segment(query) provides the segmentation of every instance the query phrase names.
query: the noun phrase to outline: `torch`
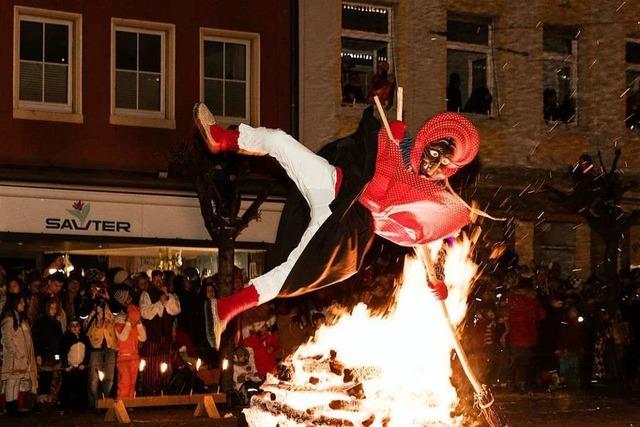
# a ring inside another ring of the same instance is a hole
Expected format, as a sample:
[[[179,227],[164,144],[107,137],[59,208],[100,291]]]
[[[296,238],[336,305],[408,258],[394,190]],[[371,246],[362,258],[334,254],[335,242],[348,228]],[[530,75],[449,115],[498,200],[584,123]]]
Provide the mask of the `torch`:
[[[168,364],[166,362],[162,362],[160,366],[160,370],[162,378],[162,385],[161,392],[161,396],[164,396],[164,388],[165,374],[168,368]]]
[[[98,376],[100,383],[101,390],[103,399],[105,398],[103,384],[102,384],[105,375],[103,371],[99,370],[98,371]]]
[[[138,389],[141,389],[141,385],[143,372],[146,367],[146,360],[144,359],[140,359],[139,366],[138,368],[139,374]],[[134,391],[134,397],[136,397],[137,393],[137,391],[138,390]]]
[[[491,391],[487,385],[481,384],[472,370],[464,350],[458,338],[445,303],[442,299],[439,305],[446,324],[450,337],[452,343],[464,372],[471,384],[475,392],[475,397],[476,403],[489,427],[509,427],[505,418],[497,412],[494,398]],[[437,279],[432,265],[428,246],[416,247],[417,254],[423,263],[427,274],[427,278],[430,283],[436,283]]]
[[[224,376],[224,372],[228,369],[229,365],[229,360],[225,358],[224,360],[223,358],[222,367],[223,374]],[[220,382],[218,385],[217,391],[219,394],[220,390]]]
[[[192,373],[191,385],[190,390],[190,395],[194,394],[193,393],[193,389],[195,384],[196,376],[197,378],[197,373],[201,367],[202,361],[200,358],[197,358],[195,365],[195,372]]]

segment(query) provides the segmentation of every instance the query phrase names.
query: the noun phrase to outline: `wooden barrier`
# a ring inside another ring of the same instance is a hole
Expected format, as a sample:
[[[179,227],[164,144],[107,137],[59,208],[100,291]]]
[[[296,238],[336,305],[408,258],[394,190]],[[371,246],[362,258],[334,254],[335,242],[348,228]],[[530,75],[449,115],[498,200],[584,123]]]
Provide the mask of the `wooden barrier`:
[[[126,408],[146,407],[175,406],[197,404],[196,408],[194,412],[194,417],[199,417],[206,416],[210,418],[221,418],[216,403],[226,403],[226,395],[223,393],[213,393],[211,394],[177,395],[157,396],[149,396],[120,399],[115,399],[107,398],[98,400],[96,403],[97,408],[103,409],[107,409],[105,416],[105,421],[111,422],[115,421],[119,423],[129,423],[131,422]]]

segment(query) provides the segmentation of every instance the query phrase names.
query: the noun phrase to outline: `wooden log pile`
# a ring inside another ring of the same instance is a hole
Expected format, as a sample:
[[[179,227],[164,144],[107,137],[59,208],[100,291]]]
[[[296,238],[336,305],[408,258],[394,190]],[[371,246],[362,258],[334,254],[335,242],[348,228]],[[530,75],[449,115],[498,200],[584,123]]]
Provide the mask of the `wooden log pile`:
[[[279,367],[278,374],[274,376],[269,376],[261,388],[262,392],[252,398],[250,408],[244,411],[249,426],[259,427],[328,426],[334,427],[345,426],[354,427],[385,426],[389,423],[388,419],[376,420],[376,416],[364,406],[366,395],[362,382],[376,377],[380,372],[376,367],[347,367],[340,361],[336,352],[332,350],[329,355],[319,355],[289,360]],[[265,419],[273,419],[273,425],[265,425]],[[259,419],[260,424],[251,422]]]

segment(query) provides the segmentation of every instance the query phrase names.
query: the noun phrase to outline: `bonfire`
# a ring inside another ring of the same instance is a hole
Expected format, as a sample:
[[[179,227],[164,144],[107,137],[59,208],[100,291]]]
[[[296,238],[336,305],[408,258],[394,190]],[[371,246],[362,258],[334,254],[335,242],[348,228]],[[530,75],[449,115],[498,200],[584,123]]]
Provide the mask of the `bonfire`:
[[[402,283],[396,294],[396,304],[386,316],[372,314],[365,304],[359,304],[349,313],[345,313],[333,325],[321,327],[307,344],[301,346],[280,368],[278,374],[268,376],[262,387],[262,392],[252,398],[251,405],[244,412],[248,424],[253,427],[354,426],[406,427],[413,426],[462,426],[462,416],[453,415],[458,402],[457,393],[451,382],[452,342],[447,321],[441,314],[439,303],[432,295],[426,285],[427,273],[423,262],[411,257],[406,260]],[[477,266],[472,260],[472,240],[463,237],[451,246],[444,248],[445,257],[441,268],[450,293],[446,303],[453,324],[458,325],[465,315],[467,297],[477,273]],[[430,253],[438,253],[436,247]]]

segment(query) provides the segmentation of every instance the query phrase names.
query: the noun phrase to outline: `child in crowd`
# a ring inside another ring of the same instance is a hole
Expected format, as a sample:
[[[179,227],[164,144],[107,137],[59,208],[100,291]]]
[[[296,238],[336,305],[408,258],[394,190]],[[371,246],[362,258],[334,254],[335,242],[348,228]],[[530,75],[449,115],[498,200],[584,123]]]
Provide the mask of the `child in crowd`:
[[[141,321],[141,316],[139,308],[131,304],[132,299],[127,288],[116,291],[115,298],[126,310],[119,313],[116,317],[115,324],[116,334],[118,341],[117,367],[118,377],[118,386],[117,395],[119,399],[135,396],[137,377],[140,361],[140,357],[138,351],[140,343],[145,342],[147,338],[145,328]]]
[[[12,415],[26,411],[26,401],[27,393],[35,393],[38,385],[37,376],[37,369],[30,328],[26,315],[26,304],[23,295],[7,295],[6,303],[0,316],[3,353],[3,358],[0,376],[0,383],[4,384],[7,411]]]
[[[82,332],[81,323],[77,318],[73,318],[70,322],[67,330],[63,336],[60,344],[61,360],[61,365],[63,369],[63,377],[61,393],[60,392],[62,406],[66,410],[73,408],[82,408],[86,406],[86,390],[88,379],[88,372],[87,367],[89,363],[90,345],[89,341]]]
[[[62,373],[60,370],[60,345],[63,333],[62,325],[58,319],[61,308],[57,298],[49,299],[45,304],[45,315],[36,320],[33,327],[33,339],[36,357],[36,361],[40,372],[40,389],[38,400],[42,404],[53,405],[57,404],[62,381]]]

